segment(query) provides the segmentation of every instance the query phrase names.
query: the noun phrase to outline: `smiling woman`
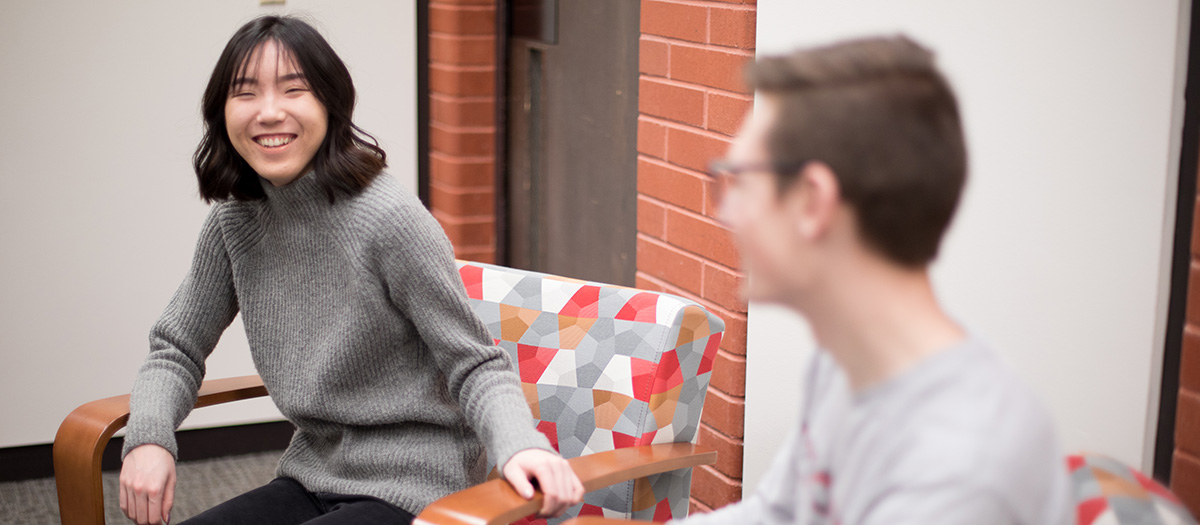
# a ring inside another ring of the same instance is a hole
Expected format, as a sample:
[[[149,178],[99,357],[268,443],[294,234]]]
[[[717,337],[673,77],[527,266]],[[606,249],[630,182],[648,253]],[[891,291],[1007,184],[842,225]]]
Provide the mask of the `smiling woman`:
[[[268,16],[247,23],[231,38],[211,76],[202,105],[205,133],[193,159],[203,199],[215,203],[201,231],[191,270],[150,333],[150,353],[138,374],[131,397],[120,484],[120,506],[137,523],[168,523],[174,499],[177,446],[173,432],[194,405],[208,356],[236,314],[240,311],[256,369],[279,410],[297,429],[277,469],[280,478],[200,514],[187,523],[301,523],[320,518],[322,523],[408,522],[430,502],[484,480],[486,452],[521,495],[532,498],[534,478],[544,491],[542,514],[559,514],[582,497],[582,484],[536,429],[507,352],[497,347],[470,307],[445,234],[417,198],[384,173],[385,155],[373,138],[351,123],[355,92],[346,66],[311,26],[295,18]]]

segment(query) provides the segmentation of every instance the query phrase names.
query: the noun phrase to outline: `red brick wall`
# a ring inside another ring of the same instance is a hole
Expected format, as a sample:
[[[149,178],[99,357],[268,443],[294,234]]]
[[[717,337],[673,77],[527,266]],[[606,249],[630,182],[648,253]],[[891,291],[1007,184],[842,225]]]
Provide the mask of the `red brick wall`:
[[[1171,477],[1171,488],[1183,501],[1194,515],[1200,515],[1200,201],[1198,201],[1193,222],[1193,233],[1185,326],[1182,343],[1178,401],[1176,413],[1175,444]]]
[[[429,5],[430,176],[429,193],[431,211],[442,225],[454,246],[457,258],[494,263],[496,254],[495,184],[496,162],[495,141],[496,9],[495,0],[433,0]]]
[[[702,418],[699,442],[719,450],[718,464],[693,470],[692,511],[706,511],[741,499],[745,368],[746,305],[738,298],[738,257],[726,231],[713,218],[714,212],[707,197],[708,185],[704,171],[709,161],[724,155],[730,139],[753,100],[742,82],[742,69],[754,54],[756,1],[642,0],[641,21],[638,142],[638,192],[637,287],[677,293],[703,303],[726,321],[727,331],[717,359]]]

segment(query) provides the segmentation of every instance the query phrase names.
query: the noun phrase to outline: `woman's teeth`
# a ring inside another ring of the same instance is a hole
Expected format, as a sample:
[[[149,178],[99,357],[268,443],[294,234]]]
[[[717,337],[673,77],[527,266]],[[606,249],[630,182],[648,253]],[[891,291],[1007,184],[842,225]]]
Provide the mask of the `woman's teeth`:
[[[292,141],[294,137],[288,136],[276,136],[274,137],[264,137],[256,139],[256,142],[262,146],[267,147],[276,147],[288,144]]]

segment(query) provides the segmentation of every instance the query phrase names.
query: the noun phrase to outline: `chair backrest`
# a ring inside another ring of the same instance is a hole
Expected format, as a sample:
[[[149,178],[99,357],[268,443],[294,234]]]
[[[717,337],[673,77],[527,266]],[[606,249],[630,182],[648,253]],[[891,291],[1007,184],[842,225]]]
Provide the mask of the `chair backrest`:
[[[713,362],[725,328],[722,320],[694,302],[674,295],[583,281],[486,264],[459,261],[459,269],[474,311],[487,325],[498,345],[509,351],[517,368],[537,426],[565,458],[633,446],[695,440]],[[589,515],[662,521],[687,516],[691,471],[686,469],[623,483],[587,494],[583,502],[555,521]]]
[[[1196,525],[1195,520],[1184,505],[1170,490],[1153,479],[1113,458],[1094,453],[1081,453],[1067,456],[1066,460],[1076,504],[1076,525]]]

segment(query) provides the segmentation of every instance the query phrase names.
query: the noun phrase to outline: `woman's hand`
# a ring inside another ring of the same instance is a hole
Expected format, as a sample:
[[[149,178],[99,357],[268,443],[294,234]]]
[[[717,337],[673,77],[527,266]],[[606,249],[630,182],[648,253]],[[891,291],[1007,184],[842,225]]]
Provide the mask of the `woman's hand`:
[[[161,446],[149,444],[136,447],[130,451],[124,459],[120,477],[120,507],[126,516],[140,525],[169,523],[169,517],[173,502],[176,479],[175,460],[171,453]]]
[[[554,453],[540,449],[527,449],[517,453],[505,464],[502,472],[504,477],[523,498],[530,499],[534,494],[534,489],[530,480],[535,478],[544,496],[542,507],[539,512],[540,517],[551,517],[559,515],[571,506],[580,502],[584,493],[583,486],[566,460]]]

